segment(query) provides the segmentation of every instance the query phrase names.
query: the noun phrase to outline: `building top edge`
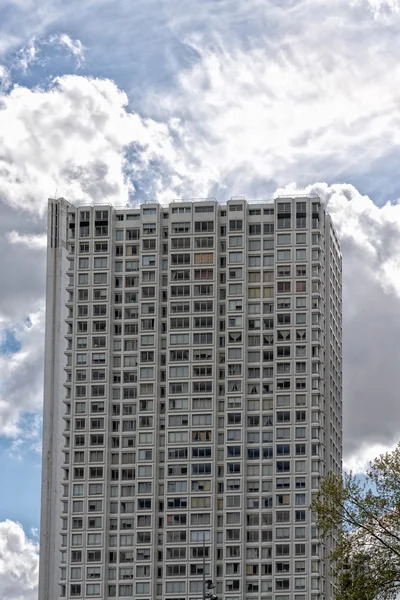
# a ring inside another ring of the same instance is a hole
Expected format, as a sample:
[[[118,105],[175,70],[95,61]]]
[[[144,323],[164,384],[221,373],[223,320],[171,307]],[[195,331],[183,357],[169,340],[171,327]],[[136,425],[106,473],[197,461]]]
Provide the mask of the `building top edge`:
[[[120,210],[139,210],[141,206],[155,205],[163,209],[169,208],[169,206],[177,204],[212,203],[224,206],[229,203],[243,201],[248,205],[271,205],[280,200],[295,200],[300,199],[321,200],[319,196],[315,194],[293,194],[289,195],[279,195],[274,198],[264,199],[257,199],[247,198],[243,196],[237,196],[222,200],[218,200],[214,197],[204,198],[193,197],[177,198],[172,199],[170,203],[162,203],[155,200],[145,200],[132,204],[126,204],[118,205],[104,202],[100,203],[73,203],[68,201],[62,197],[56,198],[48,198],[48,202],[63,201],[73,208],[80,208],[89,207],[96,208],[107,207],[112,208],[117,211]]]

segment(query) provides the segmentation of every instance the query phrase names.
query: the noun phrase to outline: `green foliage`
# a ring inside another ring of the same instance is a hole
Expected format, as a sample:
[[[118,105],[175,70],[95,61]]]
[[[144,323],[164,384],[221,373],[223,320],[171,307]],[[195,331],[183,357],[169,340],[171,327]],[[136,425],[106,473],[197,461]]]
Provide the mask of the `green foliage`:
[[[394,451],[383,454],[372,462],[367,473],[366,482],[362,483],[351,474],[345,474],[341,477],[331,473],[323,480],[319,491],[312,503],[311,508],[317,514],[317,524],[322,536],[335,542],[335,548],[331,555],[332,573],[335,577],[337,586],[336,600],[394,600],[400,590],[400,443]]]

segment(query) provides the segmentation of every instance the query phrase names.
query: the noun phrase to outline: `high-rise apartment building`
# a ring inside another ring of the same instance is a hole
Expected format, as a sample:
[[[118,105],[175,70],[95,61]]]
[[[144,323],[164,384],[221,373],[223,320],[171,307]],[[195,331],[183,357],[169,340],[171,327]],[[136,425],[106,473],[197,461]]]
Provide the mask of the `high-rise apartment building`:
[[[254,203],[236,197],[221,205],[214,200],[172,202],[167,208],[154,203],[120,210],[108,205],[74,206],[59,198],[49,204],[42,520],[39,600],[110,598],[146,600],[198,600],[203,598],[203,569],[216,584],[216,594],[223,600],[332,600],[326,547],[319,539],[309,504],[327,470],[341,471],[341,389],[341,255],[335,231],[318,197],[281,197],[272,202]]]

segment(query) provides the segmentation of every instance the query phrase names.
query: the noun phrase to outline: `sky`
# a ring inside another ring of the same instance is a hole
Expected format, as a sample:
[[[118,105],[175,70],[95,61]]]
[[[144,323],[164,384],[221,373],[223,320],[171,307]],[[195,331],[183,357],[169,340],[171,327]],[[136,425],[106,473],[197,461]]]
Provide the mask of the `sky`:
[[[214,197],[221,201],[240,195],[252,199],[269,199],[280,193],[318,193],[332,216],[340,237],[344,263],[344,460],[346,468],[362,473],[368,460],[396,444],[400,437],[399,389],[400,289],[400,44],[400,0],[149,0],[0,0],[0,481],[0,597],[4,600],[37,600],[38,537],[40,498],[40,438],[43,374],[43,362],[46,205],[48,197],[61,196],[73,202],[135,203],[152,198],[164,203],[179,197]]]

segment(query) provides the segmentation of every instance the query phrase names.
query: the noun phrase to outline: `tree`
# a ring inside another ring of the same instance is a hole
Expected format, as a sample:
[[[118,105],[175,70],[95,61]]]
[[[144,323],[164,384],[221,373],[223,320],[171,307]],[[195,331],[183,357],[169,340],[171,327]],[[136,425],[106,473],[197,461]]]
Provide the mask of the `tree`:
[[[330,473],[323,479],[320,489],[312,502],[311,509],[316,512],[318,529],[323,537],[334,542],[334,549],[331,554],[332,573],[335,577],[337,587],[336,600],[394,600],[400,591],[400,443],[395,450],[381,455],[371,463],[364,483],[351,474],[344,473],[343,477]]]

